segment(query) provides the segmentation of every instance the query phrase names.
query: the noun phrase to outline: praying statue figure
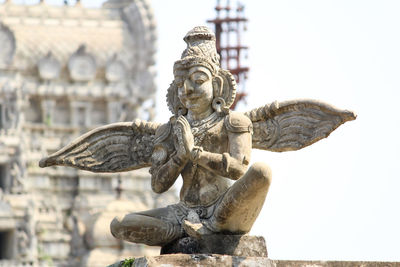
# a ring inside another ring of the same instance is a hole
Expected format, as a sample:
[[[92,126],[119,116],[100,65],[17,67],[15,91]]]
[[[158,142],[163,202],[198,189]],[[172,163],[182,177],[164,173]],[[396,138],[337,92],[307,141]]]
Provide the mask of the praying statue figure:
[[[166,207],[128,214],[123,217],[117,217],[111,223],[111,233],[117,238],[137,243],[162,246],[182,237],[188,236],[199,238],[205,235],[222,234],[242,235],[249,232],[263,206],[271,181],[271,171],[265,163],[255,163],[249,167],[252,148],[278,152],[298,150],[326,137],[344,122],[356,119],[354,113],[344,110],[339,110],[329,105],[314,100],[296,100],[279,103],[275,102],[244,113],[231,111],[230,107],[235,100],[236,84],[233,74],[221,68],[215,45],[215,35],[206,27],[194,27],[184,38],[187,46],[179,60],[175,62],[173,70],[174,79],[167,91],[167,103],[172,115],[169,121],[163,124],[138,120],[131,122],[120,122],[97,128],[83,135],[67,146],[39,162],[41,167],[57,165],[70,166],[94,172],[118,172],[129,171],[145,167],[150,167],[152,191],[162,193],[168,190],[181,175],[183,182],[180,192],[180,202]]]

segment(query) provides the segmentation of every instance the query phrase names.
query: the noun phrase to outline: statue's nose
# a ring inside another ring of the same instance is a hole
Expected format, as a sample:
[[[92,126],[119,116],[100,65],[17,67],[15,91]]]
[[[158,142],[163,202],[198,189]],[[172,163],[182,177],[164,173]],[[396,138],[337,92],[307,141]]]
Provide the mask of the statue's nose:
[[[184,85],[184,89],[186,94],[192,94],[194,92],[194,88],[189,80],[185,80]]]

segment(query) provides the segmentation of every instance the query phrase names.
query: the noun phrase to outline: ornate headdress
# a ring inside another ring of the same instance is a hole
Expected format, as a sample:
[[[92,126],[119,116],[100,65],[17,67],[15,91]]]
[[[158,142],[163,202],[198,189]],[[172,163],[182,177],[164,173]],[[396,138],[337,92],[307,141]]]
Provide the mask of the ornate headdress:
[[[180,60],[176,61],[174,65],[174,74],[182,70],[184,70],[197,65],[203,66],[210,70],[210,71],[220,86],[221,90],[214,90],[214,95],[213,108],[219,111],[227,111],[234,101],[236,94],[236,82],[232,74],[227,70],[221,69],[219,62],[220,58],[216,50],[214,33],[208,28],[204,26],[197,26],[187,33],[183,40],[187,43],[187,47],[183,52]],[[167,103],[169,108],[174,115],[185,114],[186,110],[178,98],[177,87],[174,80],[168,89],[167,96]]]

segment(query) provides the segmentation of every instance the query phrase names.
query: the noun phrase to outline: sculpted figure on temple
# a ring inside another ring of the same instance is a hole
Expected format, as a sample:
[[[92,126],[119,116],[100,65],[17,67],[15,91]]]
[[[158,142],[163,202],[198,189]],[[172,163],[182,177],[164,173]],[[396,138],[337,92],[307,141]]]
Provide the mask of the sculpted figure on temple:
[[[82,136],[69,145],[40,162],[41,167],[56,165],[70,166],[95,172],[117,172],[128,171],[144,167],[150,167],[152,189],[157,193],[162,193],[169,189],[181,175],[183,181],[179,203],[162,208],[139,212],[116,218],[111,223],[111,232],[117,238],[137,243],[163,246],[181,237],[189,235],[196,238],[217,233],[232,234],[244,234],[249,232],[263,205],[271,182],[271,171],[265,163],[256,163],[249,166],[252,148],[280,152],[300,149],[328,136],[331,132],[343,123],[355,119],[355,115],[351,112],[337,109],[329,105],[313,100],[298,100],[271,104],[243,113],[228,110],[235,99],[236,82],[230,72],[221,68],[215,46],[215,36],[207,27],[195,27],[184,37],[187,47],[180,58],[174,65],[174,79],[167,92],[167,103],[173,115],[167,123],[161,124],[137,120],[133,122],[124,122],[107,125],[93,130]]]

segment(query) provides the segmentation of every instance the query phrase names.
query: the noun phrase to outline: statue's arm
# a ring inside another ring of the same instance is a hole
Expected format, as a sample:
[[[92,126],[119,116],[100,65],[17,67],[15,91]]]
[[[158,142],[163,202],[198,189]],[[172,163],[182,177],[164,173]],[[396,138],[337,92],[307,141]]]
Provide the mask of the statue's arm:
[[[162,193],[168,190],[175,182],[177,178],[186,164],[188,159],[176,153],[165,163],[158,167],[151,167],[151,186],[153,191],[157,193]]]
[[[155,144],[154,149],[151,156],[152,160],[152,165],[150,169],[151,177],[151,186],[153,191],[157,193],[162,193],[168,190],[174,183],[184,167],[188,161],[188,157],[181,150],[177,150],[176,149],[174,153],[172,147],[175,147],[173,139],[172,130],[172,126],[171,122],[170,122],[159,127],[155,135]]]
[[[213,153],[206,151],[199,151],[197,158],[194,159],[198,164],[222,176],[235,180],[239,179],[247,170],[250,159],[252,144],[252,123],[250,119],[243,114],[238,112],[229,112],[231,113],[224,118],[224,126],[228,133],[229,145],[228,152],[220,154],[218,153]]]
[[[251,133],[247,132],[239,133],[229,132],[228,136],[229,138],[229,152],[221,154],[204,151],[200,151],[198,154],[198,160],[194,159],[198,164],[211,171],[219,175],[235,180],[240,179],[247,170],[250,159],[251,151]]]

